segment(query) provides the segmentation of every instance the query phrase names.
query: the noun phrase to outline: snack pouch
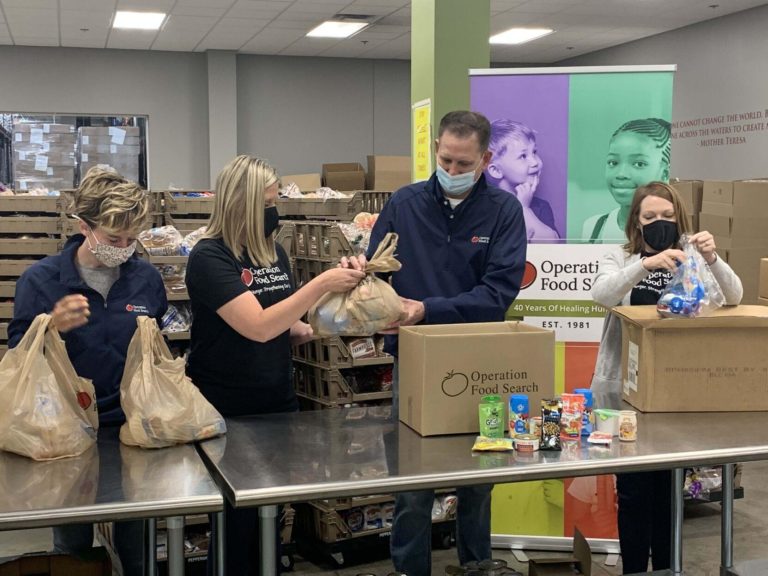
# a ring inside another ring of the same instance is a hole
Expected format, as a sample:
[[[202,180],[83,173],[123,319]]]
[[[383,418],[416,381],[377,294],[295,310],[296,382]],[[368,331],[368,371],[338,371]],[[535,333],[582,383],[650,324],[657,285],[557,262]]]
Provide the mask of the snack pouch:
[[[138,316],[137,321],[138,327],[129,344],[124,372],[120,387],[121,404],[126,416],[126,423],[120,428],[120,440],[124,444],[146,448],[157,448],[209,438],[225,433],[226,427],[223,417],[203,396],[198,389],[185,374],[185,361],[181,358],[174,359],[162,336],[155,320],[146,316]]]
[[[660,316],[665,317],[686,317],[691,318],[702,315],[706,315],[725,304],[725,299],[721,289],[703,257],[689,240],[685,234],[680,240],[681,246],[686,255],[686,259],[678,267],[658,300],[657,309]]]
[[[90,380],[78,376],[70,361],[63,341],[51,321],[51,315],[41,313],[34,320],[17,346],[7,351],[0,363],[0,449],[38,460],[49,460],[80,455],[95,444],[98,427],[98,419],[94,386]]]
[[[339,335],[344,336],[369,336],[389,326],[400,318],[403,310],[401,300],[389,283],[377,277],[374,273],[391,272],[400,270],[401,264],[394,256],[398,237],[396,233],[388,233],[382,240],[366,268],[366,276],[357,286],[347,293],[327,293],[308,311],[308,322],[312,327],[315,335],[323,337]]]

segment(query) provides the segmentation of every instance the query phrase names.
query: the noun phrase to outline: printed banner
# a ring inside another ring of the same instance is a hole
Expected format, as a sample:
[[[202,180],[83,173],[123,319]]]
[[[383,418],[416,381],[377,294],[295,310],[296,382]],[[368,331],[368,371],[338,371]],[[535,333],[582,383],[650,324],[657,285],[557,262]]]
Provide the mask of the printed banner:
[[[428,99],[416,103],[412,106],[413,130],[413,182],[428,180],[432,173],[432,160],[431,147],[432,143],[431,130],[431,101]]]
[[[628,67],[471,70],[470,75],[471,108],[486,115],[491,122],[491,160],[485,175],[489,182],[515,195],[523,206],[529,245],[523,288],[507,315],[537,326],[554,330],[558,344],[556,360],[556,393],[590,386],[606,311],[591,300],[590,290],[602,255],[614,245],[625,242],[624,227],[635,188],[654,180],[669,180],[671,154],[672,87],[674,66]],[[497,486],[494,490],[492,524],[493,534],[571,536],[576,525],[588,537],[617,538],[615,482],[612,476],[595,477]]]

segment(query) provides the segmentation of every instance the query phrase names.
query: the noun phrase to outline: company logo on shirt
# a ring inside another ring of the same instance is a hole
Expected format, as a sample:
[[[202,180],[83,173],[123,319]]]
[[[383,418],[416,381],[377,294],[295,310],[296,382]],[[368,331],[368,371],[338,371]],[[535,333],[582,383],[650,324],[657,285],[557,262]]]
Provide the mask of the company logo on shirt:
[[[473,236],[471,240],[471,243],[476,244],[489,244],[490,240],[490,238],[489,237],[481,236]]]
[[[149,314],[149,310],[146,306],[140,305],[127,304],[125,307],[125,311],[140,314]]]
[[[241,274],[241,280],[248,288],[252,285],[254,277],[252,271],[246,268],[243,268]]]

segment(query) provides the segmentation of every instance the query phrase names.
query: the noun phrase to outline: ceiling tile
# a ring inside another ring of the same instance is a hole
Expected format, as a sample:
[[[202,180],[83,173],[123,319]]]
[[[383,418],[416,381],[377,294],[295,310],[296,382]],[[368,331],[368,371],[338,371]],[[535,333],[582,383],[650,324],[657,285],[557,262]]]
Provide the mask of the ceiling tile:
[[[287,4],[278,4],[271,7],[265,7],[258,2],[251,2],[247,0],[240,0],[227,11],[227,17],[241,17],[263,19],[271,19],[277,16],[286,9]]]
[[[274,54],[285,48],[304,36],[303,32],[275,29],[270,27],[261,31],[243,47],[241,51],[249,53]]]
[[[59,42],[58,37],[54,38],[50,37],[26,36],[21,36],[14,34],[14,40],[16,45],[25,46],[59,46]]]
[[[61,45],[65,47],[97,48],[104,48],[106,43],[106,33],[103,37],[87,36],[82,37],[71,35],[66,35],[62,34]]]
[[[112,12],[102,12],[71,10],[66,11],[62,11],[60,15],[60,24],[62,31],[67,30],[78,30],[81,28],[88,28],[92,30],[109,29],[112,19]]]
[[[152,50],[179,51],[193,51],[198,44],[202,41],[206,34],[207,30],[178,29],[173,31],[163,30],[153,43],[151,47]]]
[[[107,48],[116,49],[141,49],[148,50],[158,33],[157,31],[134,30],[112,29],[110,32],[107,45]]]
[[[183,16],[172,13],[167,20],[160,33],[160,37],[168,33],[183,33],[189,31],[193,32],[200,31],[206,32],[211,29],[215,21],[209,18],[190,16]]]
[[[223,8],[227,9],[235,4],[236,0],[177,0],[176,8],[183,7],[219,8]]]
[[[24,37],[28,39],[33,38],[55,38],[58,43],[58,16],[56,10],[28,9],[22,9],[14,8],[5,10],[7,24],[14,38],[18,36]],[[50,45],[49,42],[43,45]]]
[[[174,4],[174,0],[118,0],[117,9],[129,11],[133,10],[140,11],[147,11],[168,12]]]
[[[6,10],[13,9],[30,9],[57,10],[58,6],[57,0],[3,0],[0,3]]]
[[[405,26],[410,29],[411,23],[411,13],[410,6],[399,10],[391,14],[385,16],[378,20],[377,23],[389,25]]]
[[[211,25],[226,13],[226,8],[222,7],[217,8],[213,8],[196,6],[192,6],[177,4],[171,12],[172,15],[202,17],[213,19]]]
[[[117,0],[59,0],[59,7],[61,11],[73,10],[92,11],[113,12],[117,2]]]
[[[279,53],[282,55],[307,56],[318,56],[326,50],[340,43],[338,39],[320,38],[308,38],[304,37],[297,40],[288,46]]]

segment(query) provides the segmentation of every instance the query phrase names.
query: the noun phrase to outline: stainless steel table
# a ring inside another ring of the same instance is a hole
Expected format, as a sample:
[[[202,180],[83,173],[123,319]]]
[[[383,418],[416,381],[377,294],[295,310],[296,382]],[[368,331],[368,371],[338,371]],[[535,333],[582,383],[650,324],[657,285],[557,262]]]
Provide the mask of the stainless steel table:
[[[118,428],[102,428],[97,445],[78,457],[40,463],[11,453],[0,452],[0,530],[7,530],[143,518],[150,518],[147,547],[148,568],[153,570],[156,554],[154,534],[155,517],[168,517],[169,541],[169,574],[183,574],[183,514],[221,512],[223,499],[193,446],[187,445],[155,450],[147,450],[121,445],[117,436]]]
[[[472,453],[473,435],[422,437],[403,424],[395,425],[384,417],[381,408],[354,408],[228,419],[228,436],[200,443],[201,452],[223,493],[235,507],[260,506],[262,535],[262,574],[273,574],[277,559],[274,553],[276,504],[307,500],[488,483],[499,483],[673,468],[678,487],[682,487],[683,469],[688,466],[726,464],[723,511],[723,569],[731,569],[732,555],[732,492],[730,492],[734,462],[768,459],[768,428],[765,413],[718,414],[714,413],[669,414],[638,414],[638,441],[633,443],[614,442],[609,449],[583,443],[566,447],[562,452],[539,452],[525,458],[518,453]],[[673,490],[674,517],[673,574],[682,574],[682,489]]]

